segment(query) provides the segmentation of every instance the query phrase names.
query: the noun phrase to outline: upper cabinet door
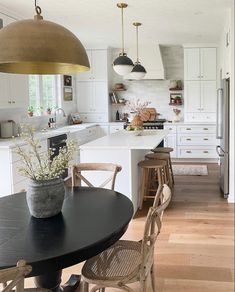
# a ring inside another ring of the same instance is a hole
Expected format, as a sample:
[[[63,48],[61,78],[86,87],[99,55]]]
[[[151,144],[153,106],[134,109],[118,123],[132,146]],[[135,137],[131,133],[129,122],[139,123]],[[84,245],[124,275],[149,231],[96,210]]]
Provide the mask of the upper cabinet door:
[[[186,81],[184,86],[185,88],[185,100],[186,112],[200,112],[201,108],[201,98],[200,81]]]
[[[29,97],[29,88],[28,75],[20,74],[8,74],[9,80],[9,84],[10,88],[9,92],[11,99],[11,104],[13,107],[22,108],[26,109],[28,105]]]
[[[5,108],[10,106],[11,104],[11,102],[9,94],[9,80],[8,76],[9,74],[4,73],[0,73],[0,108]]]
[[[93,72],[92,70],[93,75],[93,79],[97,81],[106,81],[107,79],[107,51],[105,50],[92,50],[92,60]]]
[[[201,72],[200,77],[201,75],[201,80],[216,80],[216,48],[201,48],[200,51],[200,61]]]
[[[200,49],[198,48],[186,48],[184,51],[184,59],[185,65],[184,63],[185,76],[185,80],[200,80]]]
[[[87,55],[89,60],[90,66],[90,70],[85,72],[80,72],[82,73],[77,74],[77,80],[80,81],[90,81],[92,80],[93,72],[93,68],[92,55],[92,51],[90,50],[86,50]]]
[[[83,81],[85,82],[77,82],[76,87],[77,97],[77,101],[78,111],[81,113],[85,113],[94,111],[93,100],[93,82]]]
[[[201,84],[201,111],[208,112],[216,112],[217,95],[216,94],[216,81],[202,81]]]
[[[94,111],[99,112],[106,112],[108,108],[108,92],[107,83],[105,82],[100,81],[96,81],[92,84],[94,84],[94,92],[93,99]]]

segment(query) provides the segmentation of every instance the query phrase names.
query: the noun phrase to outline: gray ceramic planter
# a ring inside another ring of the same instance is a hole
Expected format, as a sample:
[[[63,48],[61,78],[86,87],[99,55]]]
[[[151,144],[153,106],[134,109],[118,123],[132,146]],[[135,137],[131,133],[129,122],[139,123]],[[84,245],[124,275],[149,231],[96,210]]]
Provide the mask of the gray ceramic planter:
[[[64,199],[65,192],[64,183],[63,179],[52,179],[54,180],[42,181],[29,180],[27,192],[26,196],[27,202],[31,215],[37,218],[46,218],[51,217],[57,215],[61,211]]]

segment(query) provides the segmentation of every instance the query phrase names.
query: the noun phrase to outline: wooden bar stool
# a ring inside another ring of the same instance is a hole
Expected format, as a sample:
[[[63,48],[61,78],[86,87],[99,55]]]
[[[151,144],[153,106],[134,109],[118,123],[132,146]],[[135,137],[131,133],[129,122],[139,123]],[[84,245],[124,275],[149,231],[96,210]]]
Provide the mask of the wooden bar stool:
[[[166,161],[160,160],[144,160],[138,163],[139,167],[141,167],[143,171],[142,181],[140,195],[140,204],[139,209],[142,209],[143,201],[148,198],[154,199],[155,197],[156,192],[158,188],[162,188],[163,184],[165,184],[167,179],[166,176],[166,168],[167,164]],[[154,195],[150,195],[149,192],[154,192]],[[158,186],[156,186],[157,181],[158,182]]]
[[[169,185],[172,189],[173,185],[173,183],[172,178],[170,164],[170,154],[168,153],[150,153],[146,155],[145,156],[146,159],[155,160],[161,160],[166,161],[165,174],[166,172],[166,180],[165,184]]]
[[[170,156],[170,153],[174,151],[174,149],[170,147],[157,147],[151,150],[151,151],[155,153],[168,153]],[[173,184],[174,184],[174,177],[172,165],[171,159],[170,157],[169,162],[171,172],[171,176]]]

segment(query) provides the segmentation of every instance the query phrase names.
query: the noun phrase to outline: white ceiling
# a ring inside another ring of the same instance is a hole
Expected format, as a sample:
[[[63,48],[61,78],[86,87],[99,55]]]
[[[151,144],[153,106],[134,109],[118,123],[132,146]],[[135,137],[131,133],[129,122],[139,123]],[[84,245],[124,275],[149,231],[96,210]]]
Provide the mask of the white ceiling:
[[[126,47],[135,44],[135,35],[132,23],[135,21],[143,22],[143,26],[140,29],[139,43],[145,43],[156,42],[162,44],[212,43],[218,42],[225,18],[226,11],[231,5],[232,0],[132,0],[127,0],[128,7],[124,12],[125,31]],[[42,8],[44,19],[54,21],[63,25],[75,33],[86,47],[99,46],[106,46],[119,47],[121,39],[121,15],[120,10],[115,6],[118,1],[110,0],[38,0],[38,3]],[[25,18],[31,18],[34,14],[34,0],[0,0],[0,6],[4,7],[15,12]]]

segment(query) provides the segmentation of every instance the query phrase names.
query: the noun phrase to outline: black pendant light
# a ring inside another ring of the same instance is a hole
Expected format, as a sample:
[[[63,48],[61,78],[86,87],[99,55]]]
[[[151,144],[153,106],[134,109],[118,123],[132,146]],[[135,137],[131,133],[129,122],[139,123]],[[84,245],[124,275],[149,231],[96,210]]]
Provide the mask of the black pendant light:
[[[123,76],[129,74],[132,70],[134,65],[131,59],[127,57],[127,55],[124,51],[124,28],[123,13],[123,9],[127,7],[128,5],[125,3],[119,3],[118,2],[117,7],[121,9],[122,19],[122,50],[119,56],[119,57],[116,58],[113,63],[113,68],[116,73]]]
[[[142,24],[138,22],[134,22],[133,24],[136,28],[136,32],[137,50],[137,59],[131,72],[129,75],[130,77],[130,79],[139,80],[143,79],[146,74],[147,73],[145,69],[141,64],[139,60],[139,56],[138,39],[138,29]]]

